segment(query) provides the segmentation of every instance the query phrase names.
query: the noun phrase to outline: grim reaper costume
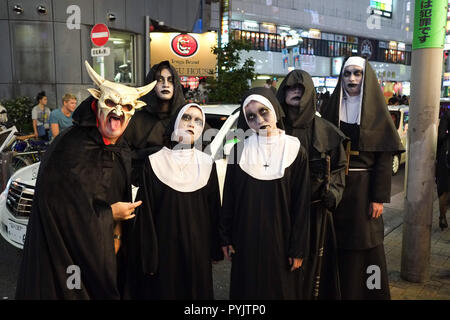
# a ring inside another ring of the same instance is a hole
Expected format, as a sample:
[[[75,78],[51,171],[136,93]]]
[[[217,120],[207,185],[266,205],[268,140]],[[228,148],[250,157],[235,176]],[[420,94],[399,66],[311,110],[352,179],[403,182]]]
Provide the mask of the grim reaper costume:
[[[349,173],[346,177],[345,189],[342,199],[334,213],[334,219],[339,251],[339,268],[342,299],[390,299],[386,262],[383,243],[384,237],[384,227],[382,215],[376,219],[372,218],[371,203],[390,203],[392,160],[392,154],[403,150],[402,144],[392,121],[374,71],[367,61],[359,57],[349,57],[344,64],[337,85],[330,99],[322,114],[324,118],[330,121],[340,128],[351,140],[351,146],[349,168]],[[346,67],[355,64],[363,69],[361,92],[359,96],[349,96],[343,86],[343,73]],[[371,274],[366,272],[371,264],[379,267],[381,271],[381,289],[368,289],[367,280]]]
[[[234,146],[228,162],[224,186],[222,210],[219,227],[219,233],[222,247],[232,245],[235,251],[232,260],[230,292],[230,299],[301,299],[303,274],[302,267],[291,273],[288,258],[304,258],[308,257],[310,189],[308,163],[306,151],[297,138],[285,134],[282,119],[282,110],[272,91],[266,88],[253,88],[244,95],[238,122],[238,129],[249,130],[244,113],[245,106],[252,101],[260,102],[274,113],[277,119],[277,127],[281,130],[278,136],[263,137],[254,132],[247,138]]]
[[[98,129],[98,119],[100,115],[117,125],[117,121],[128,121],[135,109],[141,107],[145,104],[137,99],[151,90],[155,83],[139,88],[132,88],[104,80],[86,63],[87,71],[100,90],[89,89],[93,96],[80,103],[73,116],[74,126],[57,136],[48,149],[40,166],[36,184],[34,199],[23,252],[23,259],[18,278],[16,299],[120,299],[118,272],[118,265],[114,242],[114,224],[111,203],[131,201],[130,177],[131,161],[128,147],[120,137],[114,145],[108,143]]]
[[[215,165],[211,157],[191,145],[178,143],[181,134],[177,128],[184,113],[192,106],[201,110],[204,120],[204,113],[199,105],[192,103],[177,109],[168,126],[165,136],[169,143],[159,151],[148,157],[142,174],[144,183],[138,192],[137,199],[143,200],[143,205],[137,209],[136,224],[133,233],[133,247],[130,265],[133,265],[130,287],[132,298],[143,299],[213,299],[212,261],[223,259],[218,240],[217,224],[220,207],[220,197],[218,180]],[[153,234],[153,229],[156,230],[158,247],[156,252],[149,244],[153,243],[149,235]],[[156,272],[152,269],[157,260]]]
[[[337,259],[337,247],[333,220],[331,212],[340,201],[344,190],[345,179],[346,157],[344,143],[347,139],[339,129],[329,122],[316,115],[315,111],[316,101],[316,93],[311,76],[303,70],[294,70],[288,74],[279,87],[277,97],[286,115],[285,123],[286,133],[297,137],[308,152],[311,188],[311,230],[310,255],[305,264],[305,299],[340,299]],[[286,89],[299,85],[303,88],[303,94],[298,101],[298,106],[289,106],[286,102]]]

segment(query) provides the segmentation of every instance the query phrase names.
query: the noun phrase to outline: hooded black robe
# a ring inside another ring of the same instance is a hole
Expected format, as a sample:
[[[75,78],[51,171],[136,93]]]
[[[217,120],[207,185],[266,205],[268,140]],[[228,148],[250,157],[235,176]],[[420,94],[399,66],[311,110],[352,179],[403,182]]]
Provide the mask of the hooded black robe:
[[[124,134],[125,139],[129,145],[132,151],[133,183],[140,186],[139,177],[147,156],[159,150],[164,145],[163,137],[170,119],[179,107],[183,105],[185,100],[182,87],[179,76],[175,68],[167,61],[163,61],[153,66],[145,78],[145,85],[146,85],[156,80],[156,76],[161,70],[165,68],[169,69],[173,77],[173,96],[170,102],[168,112],[160,112],[162,102],[158,97],[155,90],[151,91],[139,99],[147,104],[147,105],[135,113],[130,122]]]
[[[300,258],[307,258],[309,247],[309,218],[310,196],[308,161],[306,151],[301,145],[297,156],[293,163],[285,169],[283,178],[269,180],[260,180],[252,177],[239,167],[239,157],[238,150],[242,150],[242,141],[233,147],[234,161],[229,161],[226,172],[223,195],[223,201],[219,227],[219,232],[222,246],[232,245],[235,250],[232,261],[230,292],[230,299],[302,299],[303,267],[291,272],[287,257]],[[277,127],[283,128],[282,116],[283,112],[275,96],[269,88],[253,88],[243,97],[242,101],[251,94],[258,94],[267,98],[274,108],[277,116]],[[238,120],[238,129],[248,130],[242,110]]]
[[[212,261],[222,260],[223,256],[218,241],[218,216],[220,208],[220,194],[217,174],[214,162],[207,184],[200,189],[190,192],[183,192],[173,189],[158,178],[153,169],[148,156],[142,173],[143,183],[138,192],[136,200],[142,200],[143,204],[136,209],[136,223],[133,232],[133,246],[130,263],[134,267],[129,285],[131,298],[144,299],[162,299],[166,300],[185,299],[213,299]],[[167,128],[165,137],[171,137],[176,118],[182,108],[177,108]],[[153,230],[157,233],[157,250],[151,247]],[[157,263],[156,271],[154,268]]]
[[[339,120],[339,113],[342,85],[342,76],[345,64],[343,65],[337,85],[328,103],[323,109],[322,113],[323,117],[338,126],[351,140],[351,150],[359,153],[350,156],[350,172],[346,178],[344,194],[340,203],[334,213],[334,219],[339,251],[339,265],[342,299],[389,299],[390,297],[385,256],[383,243],[384,237],[384,227],[382,215],[377,220],[371,217],[370,206],[371,202],[382,203],[390,203],[392,161],[392,154],[404,150],[397,132],[392,121],[374,71],[366,59],[363,75],[363,87],[360,125],[348,124]],[[376,265],[380,267],[381,273],[381,289],[369,290],[365,284],[369,275],[366,268],[371,265]]]
[[[325,209],[334,210],[341,199],[344,190],[345,180],[346,156],[344,146],[347,139],[339,129],[329,122],[316,115],[315,111],[316,101],[316,93],[311,76],[303,70],[294,70],[288,74],[279,87],[277,97],[286,115],[285,125],[286,133],[297,137],[308,152],[311,186],[311,246],[310,256],[305,265],[305,298],[312,298],[314,285],[318,266],[319,249],[319,240],[323,235],[325,239],[324,256],[320,273],[321,280],[320,285],[319,297],[323,299],[339,299],[340,295],[337,265],[337,247],[333,222],[331,213]],[[301,85],[304,90],[297,109],[289,106],[285,103],[287,86]],[[326,155],[330,156],[329,196],[331,200],[329,209],[323,205],[321,200],[325,189],[327,172]],[[323,223],[325,223],[323,232],[320,230]],[[322,235],[325,230],[326,234]]]
[[[120,201],[130,202],[131,198],[130,177],[130,154],[126,144],[120,139],[113,145],[106,145],[96,125],[96,100],[91,97],[80,103],[73,116],[74,126],[58,135],[47,150],[39,168],[31,214],[28,226],[16,291],[16,299],[119,299],[118,268],[114,248],[113,231],[114,225],[111,204]],[[81,285],[80,289],[69,289],[68,283],[76,284],[69,277],[74,275],[69,266],[78,266],[80,271]]]

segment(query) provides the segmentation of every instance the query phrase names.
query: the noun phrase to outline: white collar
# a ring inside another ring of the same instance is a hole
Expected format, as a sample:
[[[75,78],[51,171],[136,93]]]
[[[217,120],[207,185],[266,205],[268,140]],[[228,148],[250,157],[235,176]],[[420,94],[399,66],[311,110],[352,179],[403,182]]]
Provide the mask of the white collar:
[[[300,141],[295,137],[286,135],[284,131],[280,130],[280,135],[268,137],[259,136],[255,133],[244,141],[244,145],[239,163],[242,170],[254,178],[260,180],[275,180],[283,177],[285,169],[291,165],[297,157],[300,147]]]
[[[150,163],[153,171],[159,180],[166,185],[179,192],[194,192],[204,187],[208,182],[212,169],[213,160],[210,156],[194,148],[190,149],[174,150],[164,147],[159,151],[149,156]]]

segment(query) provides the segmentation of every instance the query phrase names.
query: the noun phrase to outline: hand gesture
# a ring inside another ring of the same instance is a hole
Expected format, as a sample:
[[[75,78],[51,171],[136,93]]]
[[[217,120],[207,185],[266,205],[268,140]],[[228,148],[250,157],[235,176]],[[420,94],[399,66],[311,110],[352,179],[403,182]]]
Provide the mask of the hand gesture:
[[[142,203],[142,201],[139,201],[134,203],[128,202],[117,202],[111,205],[113,215],[113,219],[116,221],[121,221],[131,219],[135,217],[134,211],[136,207],[140,206]]]
[[[370,208],[371,216],[373,219],[377,219],[382,215],[383,209],[383,203],[377,203],[373,202],[370,204]]]
[[[222,250],[226,259],[228,259],[230,262],[232,259],[233,254],[234,256],[235,251],[232,245],[227,245],[229,246],[222,246]]]
[[[302,266],[303,259],[301,258],[288,258],[289,264],[291,267],[290,272],[294,271]]]

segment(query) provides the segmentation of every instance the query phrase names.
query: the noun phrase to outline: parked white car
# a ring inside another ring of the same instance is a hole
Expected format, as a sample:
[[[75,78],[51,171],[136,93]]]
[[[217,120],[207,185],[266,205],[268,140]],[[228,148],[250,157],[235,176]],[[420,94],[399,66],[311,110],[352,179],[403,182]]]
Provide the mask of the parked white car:
[[[5,189],[0,196],[0,234],[11,244],[18,248],[22,249],[24,244],[29,215],[30,215],[36,181],[40,163],[39,162],[18,170],[11,176]],[[204,107],[207,122],[211,127],[219,130],[205,150],[208,153],[213,157],[216,162],[221,196],[226,169],[226,158],[233,144],[227,143],[227,133],[231,130],[236,127],[237,119],[240,112],[233,113],[240,105],[209,105]],[[138,188],[133,186],[133,200]]]
[[[407,135],[409,116],[409,106],[401,105],[396,106],[388,106],[389,111],[394,122],[396,128],[399,135],[404,148],[406,151],[407,145]],[[392,171],[392,175],[397,174],[401,164],[405,163],[407,154],[407,151],[402,153],[394,154],[393,157]]]

